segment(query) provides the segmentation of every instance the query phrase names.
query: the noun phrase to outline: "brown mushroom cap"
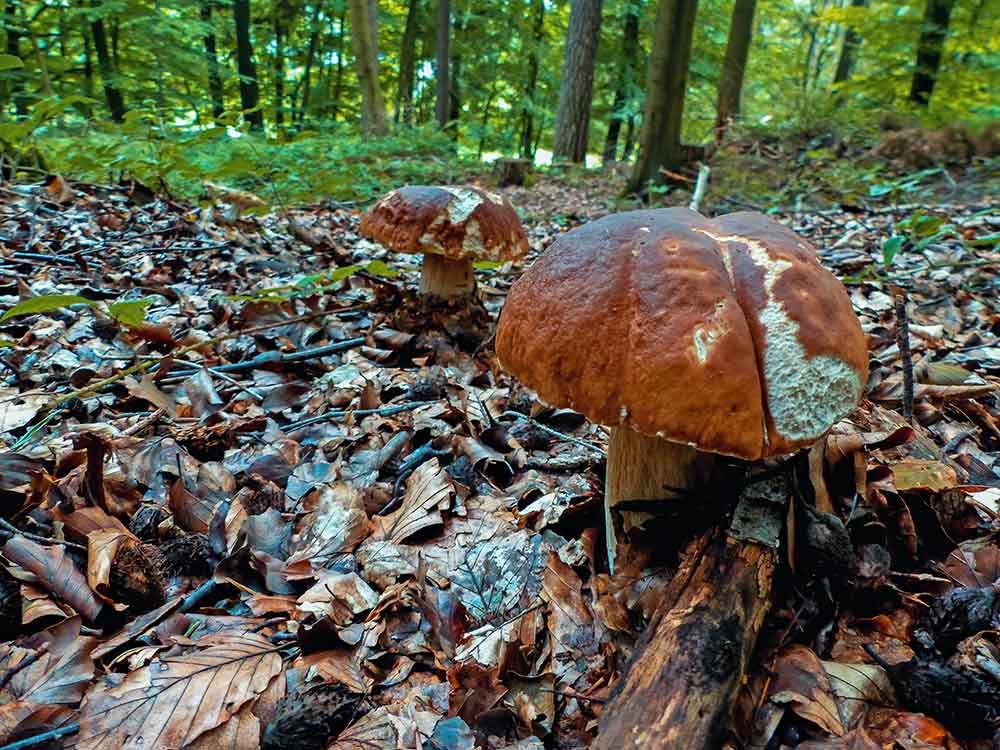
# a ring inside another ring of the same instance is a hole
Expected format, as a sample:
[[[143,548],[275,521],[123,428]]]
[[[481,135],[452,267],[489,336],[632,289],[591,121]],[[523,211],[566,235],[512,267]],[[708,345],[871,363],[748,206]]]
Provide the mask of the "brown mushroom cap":
[[[360,228],[362,235],[398,252],[438,254],[453,260],[486,260],[502,262],[521,258],[528,252],[528,240],[515,210],[505,198],[475,187],[445,187],[409,186],[386,193],[362,218]]]
[[[511,289],[499,323],[496,346],[502,366],[553,405],[572,407],[599,424],[627,427],[641,433],[748,460],[791,452],[816,440],[858,403],[868,373],[865,338],[843,285],[815,259],[814,249],[783,225],[757,212],[740,212],[710,220],[685,208],[626,212],[609,216],[561,235]]]

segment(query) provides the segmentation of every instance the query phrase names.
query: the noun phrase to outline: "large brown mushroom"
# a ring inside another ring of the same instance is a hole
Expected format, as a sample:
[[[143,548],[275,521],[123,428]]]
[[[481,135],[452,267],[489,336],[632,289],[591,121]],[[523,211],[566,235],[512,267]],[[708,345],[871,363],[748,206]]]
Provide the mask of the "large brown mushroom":
[[[673,489],[695,490],[714,453],[750,460],[788,453],[813,442],[858,403],[866,377],[866,343],[843,286],[815,260],[813,249],[782,225],[759,213],[738,213],[711,220],[684,208],[616,214],[562,235],[513,286],[500,318],[496,347],[502,365],[551,404],[571,407],[610,427],[606,484],[609,560],[615,555],[611,506],[624,500],[667,499]],[[679,747],[708,750],[722,745],[730,714],[770,604],[781,524],[789,494],[782,477],[757,479],[739,491],[739,504],[759,525],[751,530],[722,518],[692,538],[627,668],[603,709],[593,750],[638,750]]]
[[[523,257],[528,252],[528,240],[515,210],[505,198],[475,187],[445,187],[409,186],[392,191],[381,198],[362,218],[360,228],[362,235],[380,243],[392,251],[424,254],[420,288],[421,295],[448,298],[471,295],[475,288],[473,261],[505,262]]]
[[[550,404],[577,409],[593,421],[611,427],[607,465],[606,500],[610,559],[615,555],[610,509],[621,501],[665,499],[672,489],[692,489],[708,466],[707,454],[722,454],[748,460],[788,453],[815,441],[858,403],[867,372],[866,342],[843,285],[816,261],[814,250],[784,225],[760,213],[740,212],[710,220],[686,208],[626,212],[609,216],[559,236],[546,253],[513,285],[500,318],[496,346],[501,365]]]

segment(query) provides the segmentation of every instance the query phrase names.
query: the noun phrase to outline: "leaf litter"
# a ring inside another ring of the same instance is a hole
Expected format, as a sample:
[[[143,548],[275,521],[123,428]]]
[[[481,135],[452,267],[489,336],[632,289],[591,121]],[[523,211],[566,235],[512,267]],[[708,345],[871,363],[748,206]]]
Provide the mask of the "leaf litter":
[[[20,186],[0,202],[0,309],[27,311],[0,320],[0,497],[0,599],[6,643],[0,647],[0,745],[44,733],[67,747],[484,748],[584,747],[670,577],[669,569],[630,567],[611,578],[600,550],[604,430],[567,411],[547,408],[499,371],[489,334],[517,265],[480,271],[481,309],[473,314],[418,305],[411,291],[418,267],[357,236],[358,211],[320,206],[223,221],[170,199],[148,201],[141,190],[63,182],[57,196],[43,186]],[[873,365],[864,403],[814,450],[801,490],[844,521],[852,546],[844,581],[832,581],[800,564],[780,591],[735,713],[732,740],[748,747],[799,746],[806,748],[972,747],[999,716],[1000,547],[996,542],[1000,501],[1000,307],[995,239],[999,218],[974,206],[952,205],[946,217],[955,230],[893,260],[892,280],[906,282],[915,386],[912,425],[901,416],[905,395],[895,315],[881,248],[908,210],[869,206],[777,214],[819,247],[821,260],[845,279],[869,340]],[[524,207],[535,252],[571,225],[613,211],[615,184],[551,179],[510,193]],[[797,559],[810,551],[792,537],[787,554]],[[955,694],[965,700],[955,722]]]

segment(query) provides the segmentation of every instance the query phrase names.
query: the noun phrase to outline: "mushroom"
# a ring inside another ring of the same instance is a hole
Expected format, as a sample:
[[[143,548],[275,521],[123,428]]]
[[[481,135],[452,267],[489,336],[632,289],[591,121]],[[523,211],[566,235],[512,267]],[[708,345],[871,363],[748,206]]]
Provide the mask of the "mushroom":
[[[608,556],[613,569],[615,538],[610,509],[622,501],[662,499],[672,490],[691,490],[704,479],[714,453],[750,460],[790,453],[817,440],[859,402],[867,375],[866,341],[844,286],[816,261],[814,249],[783,225],[757,212],[739,212],[710,220],[689,209],[673,208],[615,214],[565,233],[513,284],[498,324],[496,347],[501,366],[554,406],[569,407],[610,428],[606,478]],[[625,521],[635,526],[636,516],[625,515]]]
[[[409,186],[388,192],[361,218],[360,231],[363,236],[378,242],[394,252],[422,253],[424,257],[420,288],[421,295],[448,298],[472,295],[475,288],[473,261],[505,262],[523,257],[529,251],[527,238],[514,207],[503,197],[475,187],[447,187]]]

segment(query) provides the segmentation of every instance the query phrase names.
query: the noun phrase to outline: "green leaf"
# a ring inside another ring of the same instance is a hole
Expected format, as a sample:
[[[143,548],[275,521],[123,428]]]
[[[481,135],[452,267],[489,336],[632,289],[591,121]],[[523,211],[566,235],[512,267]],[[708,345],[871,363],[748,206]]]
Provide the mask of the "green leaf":
[[[330,283],[340,281],[348,277],[362,269],[362,266],[358,265],[352,265],[339,268],[334,271],[328,276]]]
[[[390,278],[398,276],[399,272],[380,260],[374,260],[369,262],[365,268],[366,271],[374,276],[382,278]]]
[[[20,316],[46,312],[78,304],[85,304],[93,306],[93,301],[78,295],[53,294],[37,296],[24,301],[7,310],[0,318],[0,322]]]
[[[504,264],[503,262],[495,261],[477,261],[472,264],[475,270],[493,270],[501,268]]]
[[[896,185],[892,183],[879,183],[869,187],[868,193],[870,197],[880,197],[891,193],[896,187]]]
[[[892,264],[897,254],[903,247],[905,243],[905,238],[899,234],[889,238],[883,242],[882,247],[883,265],[888,269]]]
[[[3,71],[15,69],[20,69],[24,67],[24,65],[21,59],[13,55],[7,54],[0,54],[0,71]]]
[[[15,346],[14,342],[10,340],[0,340],[0,348],[11,348]]]
[[[128,327],[138,327],[144,323],[146,311],[153,302],[150,300],[139,300],[116,303],[108,306],[108,312],[115,320]]]

